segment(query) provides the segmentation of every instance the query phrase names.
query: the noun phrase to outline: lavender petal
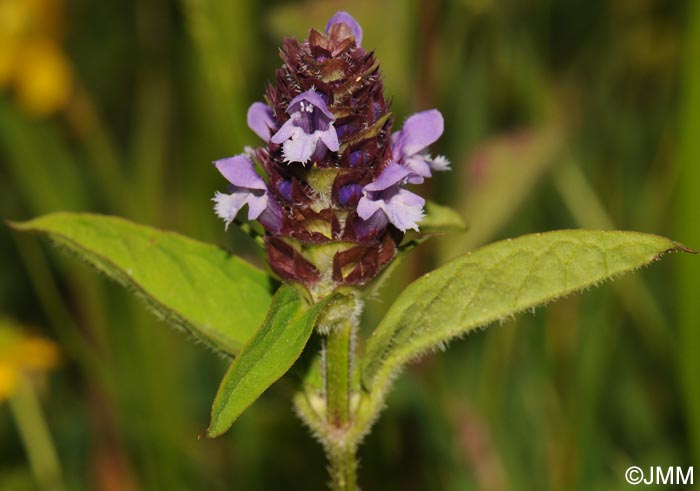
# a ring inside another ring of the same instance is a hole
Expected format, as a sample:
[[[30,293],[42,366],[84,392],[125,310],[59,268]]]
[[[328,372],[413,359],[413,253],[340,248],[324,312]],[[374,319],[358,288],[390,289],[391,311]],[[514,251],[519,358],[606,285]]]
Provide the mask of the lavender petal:
[[[270,140],[271,131],[275,129],[276,125],[273,117],[273,113],[269,106],[261,102],[254,102],[247,111],[247,123],[250,129],[266,142]]]
[[[307,134],[300,129],[297,129],[292,137],[284,142],[283,147],[283,155],[286,162],[296,162],[305,163],[309,161],[317,146],[318,136],[314,134]]]
[[[424,217],[423,208],[425,204],[425,200],[421,197],[405,189],[400,189],[389,201],[385,202],[383,209],[389,220],[395,227],[404,232],[409,229],[418,230],[418,222]]]
[[[320,132],[320,139],[330,151],[337,152],[339,149],[339,143],[335,128],[331,125],[328,130]]]
[[[247,196],[248,212],[248,220],[254,220],[258,218],[264,212],[268,205],[269,198],[267,193],[259,195],[251,193]]]
[[[407,158],[404,162],[404,166],[412,171],[416,175],[412,180],[408,180],[413,184],[418,184],[423,182],[424,178],[432,178],[431,167],[428,160],[421,153]]]
[[[288,107],[287,112],[289,114],[300,111],[301,102],[304,101],[313,105],[316,109],[320,110],[323,115],[332,121],[335,121],[335,116],[329,110],[326,102],[319,92],[312,90],[308,90],[298,95],[291,100]]]
[[[342,23],[349,27],[355,38],[356,43],[358,47],[361,45],[363,35],[363,31],[361,27],[353,17],[348,13],[343,11],[339,11],[333,15],[326,25],[325,32],[327,33],[334,24],[338,23]]]
[[[399,184],[411,174],[411,170],[401,165],[392,162],[390,165],[386,167],[375,181],[368,184],[364,187],[364,190],[371,192],[383,191],[395,185]]]
[[[282,126],[270,139],[271,143],[281,144],[293,136],[297,128],[294,124],[293,118],[289,118]]]
[[[338,200],[341,205],[345,206],[352,202],[356,201],[362,196],[362,192],[363,186],[360,184],[349,184],[342,187],[338,190]]]
[[[254,170],[253,163],[250,158],[244,155],[238,155],[236,156],[218,160],[213,163],[219,171],[229,182],[238,187],[250,189],[266,191],[267,187],[264,181]]]
[[[395,158],[407,157],[418,153],[439,139],[444,130],[444,121],[440,112],[434,109],[414,114],[407,119],[401,131],[392,135],[392,149],[395,154]]]
[[[389,221],[383,210],[378,210],[366,219],[358,218],[354,224],[355,231],[360,238],[366,237],[373,234],[381,233],[388,225]]]

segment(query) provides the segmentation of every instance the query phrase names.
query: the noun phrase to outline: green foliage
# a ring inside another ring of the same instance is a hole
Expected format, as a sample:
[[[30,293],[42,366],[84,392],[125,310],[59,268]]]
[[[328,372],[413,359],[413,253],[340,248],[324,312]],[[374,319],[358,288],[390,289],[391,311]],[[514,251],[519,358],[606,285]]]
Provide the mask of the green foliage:
[[[539,230],[579,227],[651,230],[698,248],[699,150],[698,2],[629,1],[513,2],[463,0],[439,2],[361,0],[346,7],[364,27],[367,49],[376,50],[398,127],[410,113],[435,106],[444,113],[447,131],[433,151],[453,160],[453,172],[441,173],[418,191],[458,210],[469,225],[469,233],[430,240],[418,254],[404,255],[383,289],[366,303],[364,322],[375,327],[404,286],[436,265],[493,240]],[[664,264],[585,295],[572,296],[532,315],[519,316],[430,358],[397,385],[390,406],[362,451],[361,480],[371,489],[620,489],[628,465],[700,465],[698,258],[677,255]],[[0,217],[19,219],[59,210],[105,212],[219,242],[244,255],[254,244],[235,230],[225,235],[208,198],[225,183],[209,162],[259,143],[244,121],[249,103],[261,99],[279,61],[273,54],[287,35],[305,36],[311,26],[321,29],[338,6],[318,0],[300,2],[107,1],[70,3],[64,19],[66,51],[75,74],[76,104],[56,116],[37,122],[12,101],[17,89],[4,84],[0,104]],[[285,391],[272,390],[232,427],[233,437],[206,444],[193,442],[210,404],[220,360],[165,329],[128,296],[71,261],[49,261],[32,237],[21,237],[0,227],[0,299],[3,311],[59,342],[66,363],[41,394],[69,489],[91,489],[107,484],[120,489],[217,490],[232,482],[237,489],[323,490],[327,483],[319,464],[323,455],[291,413]],[[0,411],[0,489],[36,489],[9,410]],[[487,167],[479,167],[474,156],[486,156]]]
[[[420,231],[421,235],[428,235],[462,231],[466,228],[464,221],[458,212],[446,206],[443,206],[428,200],[425,207],[425,217],[419,223]]]
[[[632,232],[569,230],[530,235],[495,243],[458,258],[415,281],[400,295],[369,340],[363,365],[363,384],[373,392],[384,393],[392,375],[406,363],[428,350],[439,348],[451,339],[498,320],[502,321],[517,313],[650,263],[666,252],[685,249],[677,243],[662,237]]]
[[[235,355],[261,324],[270,303],[272,283],[270,277],[245,261],[217,247],[199,242],[172,232],[166,232],[113,217],[88,214],[54,213],[25,222],[11,224],[16,230],[40,232],[140,296],[158,316],[190,333],[214,348],[230,355]]]
[[[271,307],[266,320],[233,362],[222,381],[212,407],[210,427],[206,431],[206,437],[216,437],[226,432],[245,409],[251,405],[266,389],[287,372],[302,352],[315,326],[318,316],[329,303],[333,301],[334,296],[330,296],[310,307],[299,291],[293,287],[284,285],[280,288],[273,298]]]
[[[549,168],[555,164],[565,142],[565,135],[556,118],[551,123],[510,133],[493,138],[479,146],[478,150],[471,154],[469,159],[455,168],[457,175],[461,176],[460,189],[455,206],[470,223],[469,232],[445,242],[445,254],[451,257],[486,243],[502,228],[504,224],[535,190],[540,179]]]
[[[700,243],[700,228],[698,224],[698,210],[700,210],[700,193],[697,188],[700,183],[700,140],[697,135],[700,128],[700,66],[697,60],[700,56],[700,5],[696,2],[691,2],[688,8],[689,29],[686,35],[684,55],[685,61],[682,81],[683,93],[685,100],[681,114],[679,157],[681,168],[679,180],[675,233],[694,244]],[[685,409],[689,425],[688,435],[691,441],[692,462],[696,466],[700,466],[700,384],[697,377],[700,372],[700,305],[698,301],[698,291],[700,287],[700,262],[686,260],[678,262],[678,292],[676,296],[680,346],[679,368],[681,374],[685,399]]]

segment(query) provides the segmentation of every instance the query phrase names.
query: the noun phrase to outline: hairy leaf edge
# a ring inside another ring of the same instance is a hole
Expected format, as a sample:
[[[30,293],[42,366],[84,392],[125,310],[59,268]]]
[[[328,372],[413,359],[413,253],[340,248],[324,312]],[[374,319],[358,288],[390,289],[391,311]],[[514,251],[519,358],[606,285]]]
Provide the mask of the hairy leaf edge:
[[[153,297],[137,282],[117,266],[110,260],[99,254],[83,247],[66,235],[52,230],[44,229],[31,225],[35,220],[52,217],[87,217],[106,218],[137,226],[150,228],[155,231],[169,235],[175,235],[188,242],[195,244],[219,249],[230,256],[234,257],[243,262],[249,267],[259,273],[267,276],[272,284],[272,278],[262,270],[226,250],[218,246],[200,241],[178,233],[132,222],[117,216],[89,213],[73,213],[55,212],[25,222],[5,221],[8,226],[17,231],[34,233],[45,237],[56,247],[88,264],[135,295],[155,316],[158,320],[172,326],[178,330],[185,333],[196,342],[227,358],[232,358],[239,352],[244,344],[229,338],[225,339],[209,330],[200,329],[191,322],[174,308],[167,306]],[[108,266],[114,270],[109,270]]]

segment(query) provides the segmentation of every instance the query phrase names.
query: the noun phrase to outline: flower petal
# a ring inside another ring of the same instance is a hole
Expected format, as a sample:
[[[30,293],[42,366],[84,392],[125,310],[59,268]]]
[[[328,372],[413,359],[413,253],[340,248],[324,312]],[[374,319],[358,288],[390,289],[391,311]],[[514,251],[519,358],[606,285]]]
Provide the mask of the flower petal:
[[[278,131],[272,136],[270,140],[272,143],[281,144],[287,140],[292,137],[295,132],[299,131],[295,125],[293,119],[291,118],[286,121]]]
[[[361,27],[353,17],[348,13],[344,11],[339,11],[333,15],[326,25],[325,32],[327,33],[334,24],[338,23],[342,23],[348,26],[353,34],[355,38],[356,43],[358,47],[361,45],[363,35],[363,31]]]
[[[398,189],[400,190],[384,203],[383,209],[389,220],[395,227],[404,232],[409,229],[418,230],[418,222],[424,217],[423,208],[425,204],[425,200],[421,197],[405,189]]]
[[[432,177],[431,168],[429,161],[424,155],[417,154],[407,158],[404,162],[404,166],[412,171],[417,176],[410,182],[413,184],[419,184],[423,182],[424,178]]]
[[[221,193],[217,191],[213,200],[215,203],[214,209],[218,217],[224,220],[226,229],[235,218],[240,210],[246,203],[246,199],[247,197],[245,193],[233,193],[229,194]]]
[[[412,173],[412,171],[406,167],[395,163],[392,163],[384,169],[376,180],[368,184],[364,188],[364,190],[372,192],[382,191],[400,183]]]
[[[283,155],[286,162],[295,162],[306,163],[312,156],[316,148],[318,139],[318,135],[314,134],[307,134],[302,131],[299,131],[294,134],[292,138],[285,141],[283,145]]]
[[[288,106],[287,113],[290,114],[299,110],[298,106],[303,101],[310,103],[323,113],[328,118],[332,121],[334,121],[335,117],[332,112],[330,112],[324,99],[317,91],[312,89],[301,93],[291,100]]]
[[[439,139],[444,130],[444,121],[440,111],[433,109],[414,114],[406,120],[401,131],[392,135],[392,149],[395,154],[394,158],[399,159],[402,157],[407,157],[418,153]]]
[[[339,151],[339,143],[337,135],[334,126],[330,125],[329,129],[324,131],[318,132],[321,140],[330,151],[335,152]]]
[[[433,170],[440,171],[445,171],[450,170],[450,162],[447,158],[442,155],[438,155],[429,161],[430,166]]]
[[[288,202],[292,202],[292,195],[293,185],[291,180],[283,179],[277,182],[276,186],[278,191],[284,198]]]
[[[354,226],[357,235],[361,238],[380,233],[386,228],[389,223],[386,213],[383,210],[379,209],[366,219],[360,218],[356,219]]]
[[[369,199],[365,194],[359,201],[356,209],[358,216],[364,220],[369,220],[376,212],[382,208],[380,200],[373,200]]]
[[[267,187],[264,181],[254,170],[253,163],[250,158],[244,155],[239,155],[219,160],[213,162],[219,171],[228,181],[236,186],[243,188],[267,191]]]
[[[258,218],[259,222],[268,230],[273,232],[277,232],[281,229],[283,220],[282,210],[274,199],[268,199],[267,206],[263,211]]]
[[[254,220],[258,218],[264,211],[267,208],[269,199],[267,193],[259,195],[251,193],[247,196],[248,212],[248,220]]]
[[[378,210],[385,214],[389,222],[393,224],[396,228],[404,232],[409,229],[413,229],[418,231],[418,222],[424,217],[423,208],[425,204],[425,200],[421,197],[405,189],[398,188],[394,192],[388,191],[385,196],[381,196],[376,199],[371,199],[365,194],[360,200],[358,204],[357,211],[358,216],[364,220],[376,219],[375,214]]]
[[[362,192],[363,186],[360,184],[349,184],[342,187],[338,190],[338,200],[341,205],[345,206],[352,202],[356,201],[362,196]]]
[[[258,136],[266,142],[270,140],[270,136],[271,130],[274,130],[276,126],[275,122],[273,118],[273,113],[269,106],[261,102],[254,102],[247,111],[247,123],[250,129],[255,132]]]

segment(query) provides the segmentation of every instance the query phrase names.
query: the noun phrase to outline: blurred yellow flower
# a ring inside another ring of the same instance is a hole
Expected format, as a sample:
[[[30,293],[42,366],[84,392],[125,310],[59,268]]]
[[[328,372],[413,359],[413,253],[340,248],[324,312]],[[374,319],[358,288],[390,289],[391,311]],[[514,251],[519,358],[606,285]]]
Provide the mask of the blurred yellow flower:
[[[55,344],[48,340],[23,333],[21,328],[12,321],[0,317],[0,404],[13,394],[22,376],[49,371],[59,363],[59,352]]]
[[[0,88],[11,87],[14,91],[18,102],[25,111],[35,116],[48,116],[65,107],[71,95],[72,81],[72,74],[69,60],[60,45],[62,35],[63,13],[63,0],[0,0]]]

